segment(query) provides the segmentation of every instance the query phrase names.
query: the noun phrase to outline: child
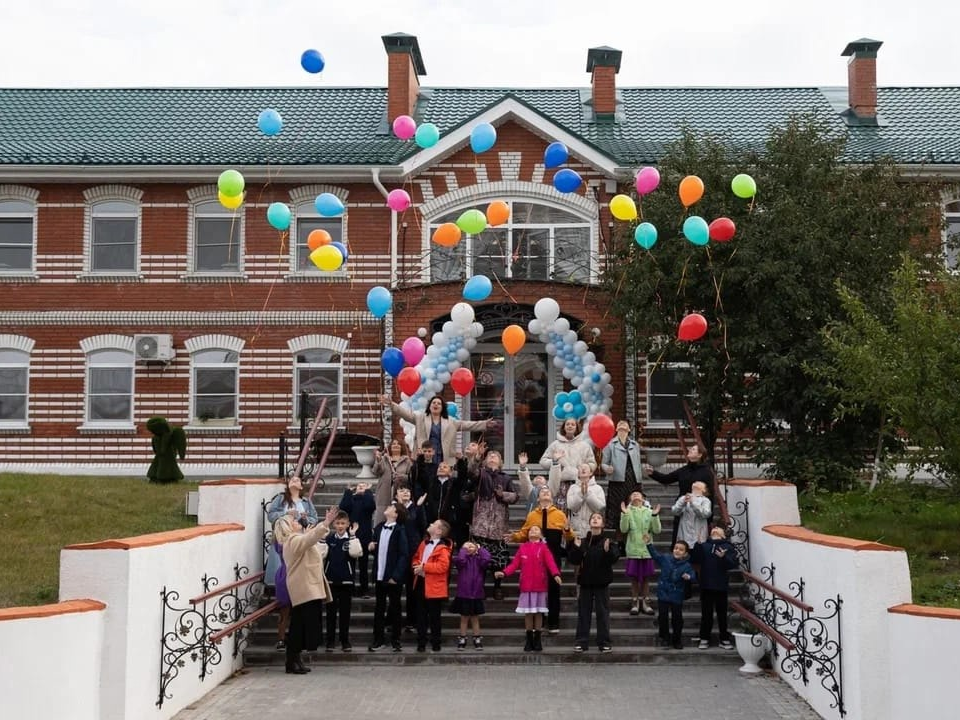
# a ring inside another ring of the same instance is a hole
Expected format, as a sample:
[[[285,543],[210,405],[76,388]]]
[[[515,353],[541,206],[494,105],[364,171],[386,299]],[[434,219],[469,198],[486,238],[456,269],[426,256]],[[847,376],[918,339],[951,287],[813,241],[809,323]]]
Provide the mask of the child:
[[[723,527],[714,527],[711,531],[709,540],[696,546],[692,554],[693,561],[701,566],[699,579],[701,606],[701,618],[698,649],[708,649],[713,621],[713,613],[716,612],[720,639],[719,646],[723,649],[732,649],[733,645],[727,629],[729,579],[728,573],[738,566],[736,550],[726,537]]]
[[[325,573],[331,588],[331,602],[325,607],[327,632],[326,652],[333,652],[338,619],[339,617],[339,638],[343,652],[352,652],[352,646],[349,639],[349,630],[356,558],[362,556],[362,548],[356,535],[358,527],[355,523],[348,529],[349,517],[346,512],[339,510],[333,522],[333,531],[325,538],[328,548]]]
[[[658,553],[652,544],[648,544],[647,549],[654,561],[660,567],[660,577],[657,586],[659,639],[662,646],[671,646],[675,649],[682,649],[682,631],[683,627],[682,606],[685,596],[685,582],[695,580],[695,572],[689,561],[689,547],[685,541],[679,540],[674,544],[671,555]]]
[[[347,486],[339,504],[339,509],[348,513],[351,524],[356,523],[358,527],[357,536],[364,551],[358,562],[358,578],[360,595],[364,598],[369,598],[369,553],[368,548],[372,537],[373,517],[376,507],[376,501],[369,484],[361,482],[354,486]]]
[[[592,470],[588,464],[583,463],[578,466],[578,480],[571,485],[567,493],[566,502],[567,510],[570,514],[570,526],[575,535],[581,539],[591,532],[590,518],[593,513],[605,510],[606,506],[606,499],[604,489],[594,479]]]
[[[621,511],[619,528],[625,539],[625,549],[626,561],[625,574],[631,581],[632,600],[630,615],[640,615],[642,602],[642,612],[647,615],[653,615],[648,596],[650,579],[655,574],[655,566],[646,547],[652,535],[661,532],[661,524],[659,516],[660,504],[652,509],[646,505],[642,491],[633,491],[629,497],[630,505],[621,504]]]
[[[443,603],[448,597],[449,574],[451,557],[450,541],[446,538],[451,530],[449,524],[443,520],[436,520],[427,527],[427,538],[421,542],[412,559],[411,565],[414,576],[414,591],[417,597],[418,614],[417,633],[417,652],[424,652],[426,647],[428,624],[432,650],[438,653],[441,649],[441,615]]]
[[[588,646],[592,616],[595,609],[597,620],[597,643],[601,653],[612,652],[611,644],[609,614],[609,586],[613,578],[613,566],[619,556],[619,545],[602,535],[605,522],[605,513],[596,510],[589,517],[589,532],[585,538],[576,537],[568,548],[568,560],[572,566],[578,566],[577,579],[580,589],[578,600],[578,613],[575,652],[584,652]],[[600,506],[605,509],[605,503]]]
[[[426,523],[424,517],[423,504],[427,498],[422,494],[417,503],[413,503],[410,489],[408,485],[402,484],[396,488],[396,502],[406,510],[407,515],[404,527],[407,536],[408,548],[417,548],[423,538],[426,530]],[[417,620],[417,600],[413,585],[414,577],[412,573],[407,573],[405,584],[405,632],[414,632]]]
[[[457,582],[456,595],[451,607],[451,611],[460,615],[460,628],[457,649],[463,651],[466,647],[466,635],[468,624],[472,627],[474,650],[483,650],[479,616],[485,613],[484,600],[485,596],[484,583],[486,569],[492,559],[489,551],[472,542],[467,542],[462,546],[454,559],[454,564],[457,569]]]
[[[503,536],[509,532],[509,506],[517,502],[519,497],[511,477],[504,472],[502,455],[497,451],[488,451],[485,456],[479,469],[476,484],[477,492],[471,529],[472,539],[491,553],[491,569],[501,570],[508,561],[509,553]],[[494,579],[494,598],[498,600],[503,599],[500,580]]]
[[[435,450],[429,441],[424,441],[418,451],[417,455],[410,472],[409,480],[414,496],[418,497],[423,494],[429,492],[438,473],[438,465],[435,461]]]
[[[678,517],[677,523],[678,527],[677,539],[685,541],[690,548],[694,547],[698,543],[703,542],[707,539],[708,523],[712,513],[712,507],[709,499],[706,495],[707,487],[705,483],[700,481],[692,483],[691,492],[678,498],[672,508],[673,514]]]
[[[547,545],[541,541],[540,526],[534,525],[528,529],[528,541],[522,544],[511,562],[502,570],[495,573],[496,579],[501,579],[506,575],[511,575],[520,570],[520,578],[519,582],[520,594],[516,612],[524,615],[526,635],[525,652],[541,652],[543,648],[541,638],[543,614],[547,612],[547,591],[551,577],[558,586],[562,584],[559,570]]]
[[[524,451],[518,454],[518,491],[522,497],[527,496],[527,505],[526,512],[529,513],[537,506],[539,498],[539,489],[547,485],[547,478],[542,475],[538,475],[533,478],[531,482],[527,466],[528,456]]]
[[[406,518],[406,510],[395,502],[384,508],[384,522],[379,524],[373,531],[373,539],[367,548],[374,558],[375,599],[373,640],[368,649],[371,653],[384,648],[385,624],[389,624],[391,635],[391,642],[394,652],[400,652],[402,648],[400,637],[401,621],[400,596],[409,564],[409,552],[403,524]]]

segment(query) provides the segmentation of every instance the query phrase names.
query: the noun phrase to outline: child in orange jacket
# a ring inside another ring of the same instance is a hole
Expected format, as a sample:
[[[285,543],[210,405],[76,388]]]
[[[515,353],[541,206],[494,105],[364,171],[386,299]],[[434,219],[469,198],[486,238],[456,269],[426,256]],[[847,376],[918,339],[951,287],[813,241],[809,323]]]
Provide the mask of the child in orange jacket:
[[[450,524],[444,520],[437,519],[427,527],[428,538],[422,541],[413,557],[411,565],[414,575],[414,590],[417,596],[418,615],[417,634],[417,652],[425,652],[426,647],[428,624],[432,650],[438,653],[441,649],[441,613],[444,602],[448,597],[448,582],[451,559],[451,549],[449,540]]]

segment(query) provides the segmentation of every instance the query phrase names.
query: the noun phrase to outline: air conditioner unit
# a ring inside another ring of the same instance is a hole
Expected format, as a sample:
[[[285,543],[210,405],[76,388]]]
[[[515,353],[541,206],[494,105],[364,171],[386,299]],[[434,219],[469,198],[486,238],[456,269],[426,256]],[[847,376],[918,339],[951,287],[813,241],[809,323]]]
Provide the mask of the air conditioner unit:
[[[150,335],[135,335],[135,358],[138,363],[170,362],[175,356],[171,334],[152,334]]]

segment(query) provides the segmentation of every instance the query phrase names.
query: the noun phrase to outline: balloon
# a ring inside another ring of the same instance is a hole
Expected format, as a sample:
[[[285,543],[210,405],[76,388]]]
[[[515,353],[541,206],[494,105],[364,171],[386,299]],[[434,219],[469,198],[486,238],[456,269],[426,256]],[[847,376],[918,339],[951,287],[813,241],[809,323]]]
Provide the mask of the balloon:
[[[456,403],[451,401],[447,403],[447,411],[448,417],[455,419],[459,419],[459,407]]]
[[[458,395],[468,395],[475,386],[475,380],[472,371],[467,368],[460,367],[452,372],[450,379],[450,385]]]
[[[637,209],[634,200],[628,196],[623,194],[618,194],[611,199],[609,205],[611,213],[616,219],[624,221],[630,221],[636,219],[638,215]]]
[[[391,377],[396,378],[404,366],[404,358],[402,352],[396,348],[389,347],[384,350],[381,359],[381,364],[383,368]]]
[[[544,164],[546,168],[554,168],[566,163],[569,157],[569,152],[567,147],[561,142],[553,142],[547,146],[544,155]]]
[[[506,202],[500,201],[495,201],[489,204],[486,213],[486,221],[489,226],[497,226],[506,223],[509,218],[510,212],[509,207]]]
[[[331,245],[322,246],[311,252],[309,256],[311,261],[321,270],[328,271],[333,271],[339,269],[344,262],[344,258],[339,249]]]
[[[341,200],[335,195],[331,193],[322,193],[315,198],[315,207],[318,213],[324,217],[336,217],[342,215],[344,211],[344,206]]]
[[[683,235],[692,243],[699,246],[706,245],[709,241],[709,226],[703,218],[698,216],[690,216],[683,222]]]
[[[244,197],[243,193],[233,196],[228,196],[218,191],[218,198],[222,206],[228,209],[233,210],[238,208],[243,203]]]
[[[558,303],[553,298],[542,298],[536,302],[534,309],[535,317],[541,321],[544,325],[549,327],[558,319],[560,310]]]
[[[735,195],[741,198],[746,199],[752,198],[756,193],[756,182],[750,175],[744,174],[738,174],[731,180],[731,188]]]
[[[308,72],[314,74],[319,73],[324,69],[325,63],[324,59],[321,53],[314,49],[309,49],[304,51],[301,57],[301,66]]]
[[[402,212],[408,209],[411,204],[411,199],[408,193],[402,189],[395,189],[388,192],[387,204],[390,209],[397,212]]]
[[[635,180],[636,187],[638,194],[642,196],[650,193],[658,187],[660,180],[660,175],[658,170],[653,167],[642,167],[638,173]]]
[[[658,237],[658,232],[656,228],[652,223],[646,222],[642,222],[636,228],[634,234],[635,241],[643,248],[649,250],[656,244]]]
[[[332,238],[327,230],[319,229],[315,229],[308,234],[307,243],[308,248],[312,251],[322,246],[332,244]]]
[[[401,392],[409,396],[413,395],[419,390],[422,383],[422,379],[419,373],[415,368],[409,367],[405,367],[399,373],[397,377],[397,385]]]
[[[458,302],[451,308],[451,319],[455,326],[461,328],[467,328],[474,322],[475,316],[475,312],[472,306],[464,302]]]
[[[608,415],[593,415],[589,422],[588,429],[588,433],[592,441],[597,448],[605,448],[615,435],[615,427],[612,420]]]
[[[475,209],[469,209],[462,213],[457,220],[456,224],[462,231],[472,235],[476,235],[482,232],[486,227],[487,223],[485,215],[479,210]]]
[[[330,245],[340,251],[344,263],[348,260],[349,256],[348,250],[344,243],[336,241],[331,241]]]
[[[425,123],[416,128],[414,138],[416,144],[420,147],[425,149],[433,146],[439,141],[440,135],[439,127],[432,123]]]
[[[412,366],[416,366],[425,355],[426,349],[422,340],[416,336],[411,336],[404,341],[401,347],[403,358],[407,365]]]
[[[275,136],[281,132],[283,125],[282,117],[276,110],[270,109],[265,109],[259,114],[257,124],[258,128],[264,135],[271,136]]]
[[[708,324],[705,318],[700,313],[692,313],[685,316],[680,322],[677,335],[679,340],[688,341],[695,341],[701,338],[706,332]]]
[[[492,148],[496,142],[497,136],[496,128],[489,123],[480,123],[472,129],[470,137],[470,144],[474,153],[482,153]]]
[[[280,231],[288,230],[291,220],[291,212],[289,208],[285,203],[275,202],[268,205],[266,216],[269,224],[274,228]]]
[[[578,173],[568,168],[564,168],[555,173],[553,180],[553,185],[558,192],[565,193],[575,192],[582,184],[582,180]]]
[[[703,182],[699,177],[692,175],[687,175],[680,183],[678,193],[681,201],[684,207],[689,207],[697,202],[702,198],[704,191],[704,186]]]
[[[526,334],[522,327],[518,325],[512,324],[503,329],[502,336],[502,343],[507,353],[511,355],[516,355],[522,348],[526,341]]]
[[[392,128],[395,135],[400,139],[406,141],[414,137],[416,132],[416,123],[413,118],[407,115],[400,115],[392,122]]]
[[[727,217],[721,217],[712,221],[709,225],[709,238],[721,242],[728,242],[733,238],[736,230],[735,223]]]
[[[218,179],[218,191],[227,197],[235,197],[241,195],[245,186],[245,182],[243,176],[237,170],[229,169],[222,172]]]
[[[492,283],[489,278],[484,275],[475,275],[468,280],[465,285],[463,291],[463,297],[467,300],[475,302],[484,300],[488,298],[492,291]]]
[[[386,288],[382,286],[375,286],[368,291],[367,298],[367,306],[370,312],[377,318],[382,318],[388,313],[392,305],[392,297],[390,291]]]
[[[443,223],[435,230],[432,237],[432,241],[437,244],[446,247],[453,247],[460,241],[462,234],[462,230],[454,223]]]

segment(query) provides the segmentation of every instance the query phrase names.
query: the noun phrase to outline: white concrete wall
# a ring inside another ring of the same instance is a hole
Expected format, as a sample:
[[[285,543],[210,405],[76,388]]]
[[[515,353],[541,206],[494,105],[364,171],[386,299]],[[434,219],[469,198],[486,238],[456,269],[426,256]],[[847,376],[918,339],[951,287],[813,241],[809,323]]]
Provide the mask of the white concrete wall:
[[[198,485],[199,497],[198,524],[239,523],[247,529],[243,548],[242,563],[253,574],[263,571],[263,559],[262,536],[264,530],[263,501],[270,502],[272,497],[283,490],[284,485],[276,479],[268,478],[238,478],[205,482]]]
[[[904,605],[890,609],[887,639],[891,682],[890,718],[923,718],[927,720],[954,720],[960,716],[960,707],[954,686],[957,681],[957,649],[960,645],[960,610]]]
[[[34,607],[12,608],[0,612],[0,718],[27,718],[34,717],[67,718],[74,720],[100,720],[101,657],[104,628],[105,605],[90,599],[73,602]]]

